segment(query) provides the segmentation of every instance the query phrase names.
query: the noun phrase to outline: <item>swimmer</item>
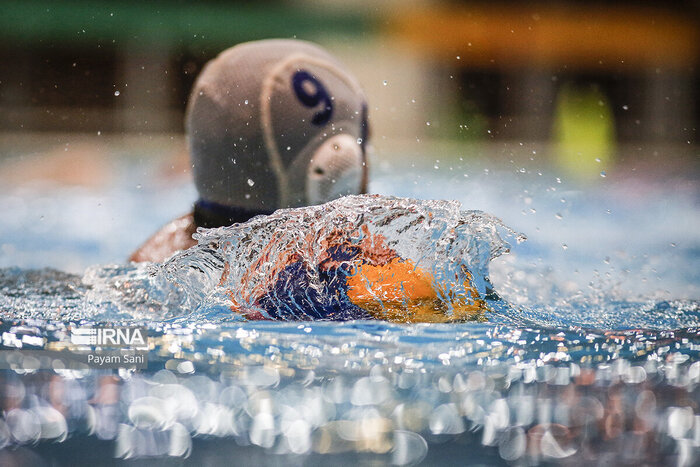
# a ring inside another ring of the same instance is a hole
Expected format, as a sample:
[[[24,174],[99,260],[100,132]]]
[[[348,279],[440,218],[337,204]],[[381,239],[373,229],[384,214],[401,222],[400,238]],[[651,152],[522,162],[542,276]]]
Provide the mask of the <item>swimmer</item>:
[[[211,228],[245,222],[257,215],[269,215],[277,209],[321,204],[345,195],[365,193],[367,186],[367,103],[359,84],[339,62],[318,46],[298,40],[266,40],[242,44],[229,49],[207,64],[195,83],[186,112],[186,132],[198,196],[193,212],[170,222],[131,255],[131,262],[162,262],[178,251],[187,249],[196,243],[192,236],[198,227]],[[366,227],[361,230],[364,241],[356,242],[359,232],[340,232],[321,247],[320,277],[324,290],[320,292],[308,283],[308,266],[293,255],[276,266],[276,280],[265,290],[253,290],[245,302],[266,313],[246,310],[231,293],[231,310],[253,319],[360,319],[377,318],[398,321],[443,321],[459,319],[479,319],[482,302],[450,303],[453,313],[448,317],[431,275],[383,245],[383,237],[371,234]],[[308,315],[296,316],[300,303]],[[257,265],[249,266],[250,274],[257,274]],[[228,273],[224,267],[222,283]]]
[[[281,208],[321,204],[345,195],[366,193],[368,178],[367,155],[368,122],[366,98],[356,79],[330,54],[318,46],[305,41],[277,39],[244,43],[226,50],[207,64],[197,79],[188,103],[185,125],[195,184],[199,196],[193,211],[167,224],[128,258],[134,262],[160,262],[196,244],[192,236],[198,227],[213,228],[244,222],[257,215],[269,214]]]

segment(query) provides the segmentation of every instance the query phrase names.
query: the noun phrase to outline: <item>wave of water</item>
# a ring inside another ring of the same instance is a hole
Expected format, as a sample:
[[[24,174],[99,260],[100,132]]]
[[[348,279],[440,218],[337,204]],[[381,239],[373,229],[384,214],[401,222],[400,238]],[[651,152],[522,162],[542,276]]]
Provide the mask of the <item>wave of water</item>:
[[[455,201],[428,201],[372,195],[348,197],[320,206],[284,210],[243,223],[217,229],[201,229],[196,235],[199,244],[159,264],[91,266],[82,277],[56,271],[33,272],[16,268],[3,269],[0,277],[0,315],[8,319],[32,318],[65,321],[175,322],[180,324],[237,322],[253,319],[309,320],[386,319],[402,322],[474,319],[517,326],[572,327],[609,330],[622,329],[670,330],[697,327],[700,321],[698,300],[680,299],[631,298],[592,284],[589,290],[560,290],[556,277],[542,275],[540,269],[513,261],[499,264],[499,281],[492,285],[489,276],[490,261],[509,250],[508,240],[519,242],[525,239],[493,216],[477,211],[463,211]],[[551,295],[524,303],[510,303],[498,296],[519,298],[528,289]],[[431,298],[411,297],[410,282],[427,283]],[[388,281],[371,274],[373,266],[390,266]],[[350,300],[349,277],[363,292],[362,300]],[[394,257],[408,266],[396,273]],[[396,285],[387,292],[386,281]],[[420,270],[421,276],[404,273]],[[462,308],[471,313],[460,315]]]
[[[114,307],[121,314],[146,318],[190,320],[201,319],[224,321],[249,317],[260,319],[392,319],[400,321],[440,321],[479,317],[489,308],[482,303],[494,293],[488,277],[489,261],[509,250],[508,237],[524,240],[495,217],[476,211],[462,211],[459,203],[364,195],[347,197],[319,206],[281,210],[269,216],[260,216],[245,223],[216,229],[202,229],[196,235],[198,245],[174,256],[162,264],[156,264],[89,268],[82,281],[89,287],[88,300],[97,306]]]

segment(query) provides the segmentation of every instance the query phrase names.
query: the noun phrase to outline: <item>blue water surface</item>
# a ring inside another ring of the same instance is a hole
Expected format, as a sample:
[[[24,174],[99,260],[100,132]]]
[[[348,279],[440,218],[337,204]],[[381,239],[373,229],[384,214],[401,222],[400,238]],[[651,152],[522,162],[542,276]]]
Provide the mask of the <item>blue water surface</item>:
[[[178,316],[150,314],[148,309],[103,305],[124,301],[123,287],[107,297],[83,276],[87,267],[102,268],[115,278],[131,271],[123,258],[163,222],[188,210],[195,193],[186,178],[161,183],[146,163],[122,162],[113,182],[99,189],[19,184],[0,194],[0,215],[9,221],[0,226],[0,313],[3,348],[0,380],[0,394],[5,407],[0,429],[0,458],[21,465],[163,461],[190,464],[221,463],[237,455],[254,465],[393,465],[463,465],[466,458],[484,465],[557,463],[584,465],[612,462],[692,465],[700,459],[700,285],[699,190],[692,171],[671,181],[632,172],[630,167],[605,168],[605,175],[586,182],[570,179],[539,161],[493,163],[465,156],[443,156],[438,159],[385,158],[373,167],[372,192],[425,199],[456,199],[467,209],[486,210],[529,239],[524,243],[511,242],[511,252],[491,261],[489,276],[498,296],[489,298],[486,323],[404,324],[381,321],[313,322],[243,322],[223,309],[204,314],[185,309]],[[40,359],[29,363],[9,349],[59,351],[68,345],[71,326],[109,322],[147,326],[151,343],[146,371],[62,369]]]

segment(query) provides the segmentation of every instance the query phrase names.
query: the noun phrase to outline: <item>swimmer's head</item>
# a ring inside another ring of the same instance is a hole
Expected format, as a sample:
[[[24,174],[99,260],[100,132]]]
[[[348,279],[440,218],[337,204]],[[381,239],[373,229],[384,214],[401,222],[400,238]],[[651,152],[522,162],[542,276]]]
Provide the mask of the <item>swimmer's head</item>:
[[[219,213],[235,222],[243,220],[249,214],[268,213],[280,208],[319,204],[346,195],[366,192],[367,179],[366,146],[367,134],[367,108],[364,94],[356,80],[336,59],[316,45],[298,40],[265,40],[241,44],[226,50],[206,65],[196,82],[187,108],[186,127],[195,183],[200,197],[197,206],[200,212]]]

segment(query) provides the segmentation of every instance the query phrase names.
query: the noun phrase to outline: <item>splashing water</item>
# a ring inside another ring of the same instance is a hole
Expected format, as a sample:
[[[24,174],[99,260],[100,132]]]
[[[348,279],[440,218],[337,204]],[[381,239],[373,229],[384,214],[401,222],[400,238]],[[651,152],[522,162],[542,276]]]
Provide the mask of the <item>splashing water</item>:
[[[459,202],[427,201],[369,195],[347,197],[319,206],[281,210],[269,216],[260,216],[245,223],[216,229],[201,230],[195,235],[199,245],[174,256],[162,264],[124,267],[98,267],[89,269],[83,281],[91,286],[90,299],[94,304],[107,301],[122,313],[170,319],[190,320],[194,317],[226,321],[238,318],[307,320],[312,319],[340,320],[377,318],[401,321],[448,321],[484,318],[485,298],[494,296],[488,277],[488,261],[510,249],[503,237],[516,235],[498,219],[479,211],[461,211]]]

